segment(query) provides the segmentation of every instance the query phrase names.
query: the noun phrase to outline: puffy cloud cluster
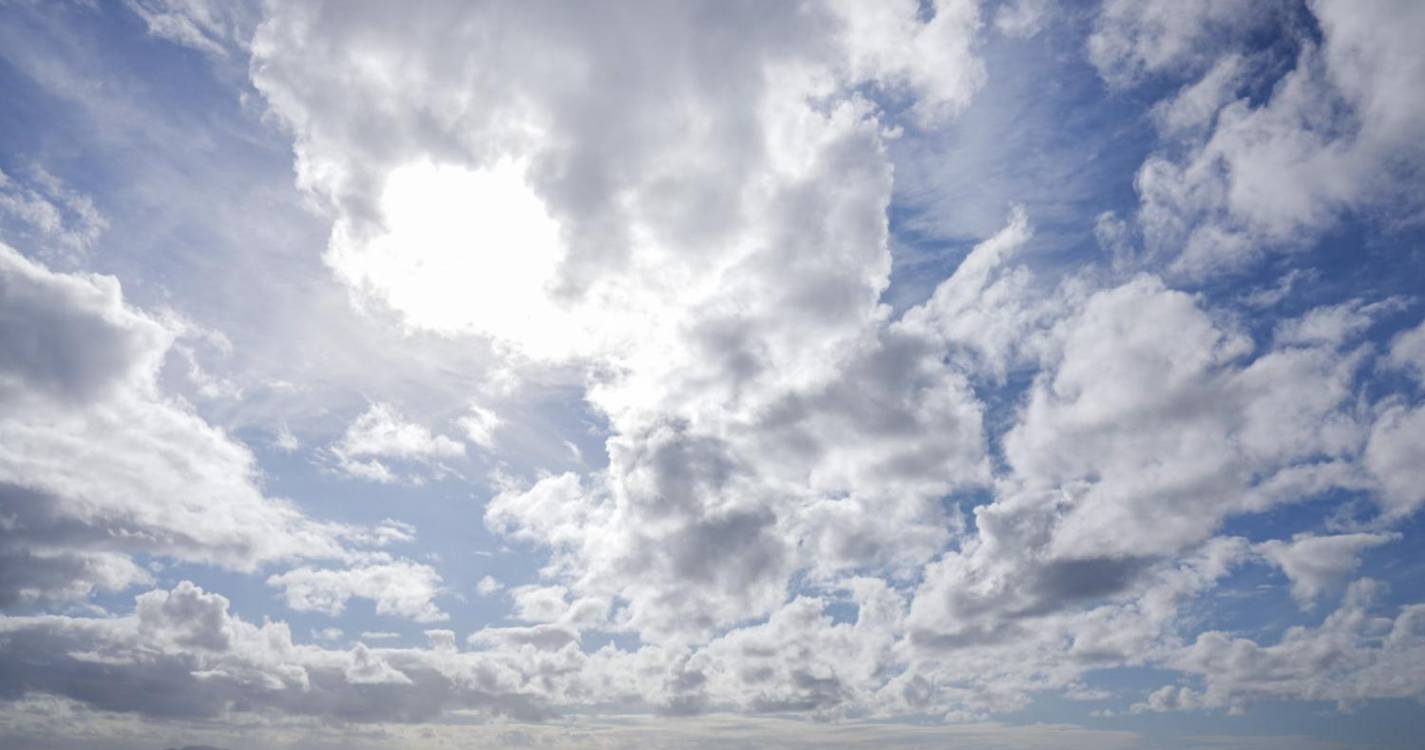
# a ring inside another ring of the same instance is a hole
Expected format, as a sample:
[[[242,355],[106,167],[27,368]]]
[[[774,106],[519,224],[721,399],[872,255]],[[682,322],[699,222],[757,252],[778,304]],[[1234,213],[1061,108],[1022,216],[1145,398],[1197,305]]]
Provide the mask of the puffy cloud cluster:
[[[1312,3],[1322,32],[1267,98],[1237,99],[1252,63],[1241,45],[1278,6],[1105,3],[1088,51],[1116,86],[1186,68],[1202,76],[1152,112],[1174,151],[1152,156],[1137,175],[1148,254],[1133,261],[1128,225],[1103,216],[1099,236],[1118,240],[1118,258],[1068,274],[1032,266],[1030,216],[1018,209],[921,302],[896,315],[882,300],[892,268],[888,219],[894,172],[885,147],[898,128],[945,126],[985,82],[976,2],[903,3],[616,5],[271,3],[252,40],[252,82],[295,140],[297,183],[333,223],[324,259],[359,304],[424,334],[487,339],[509,369],[576,380],[605,430],[606,464],[558,473],[497,472],[483,520],[495,534],[549,556],[532,580],[508,577],[509,618],[469,632],[429,630],[430,647],[329,649],[297,644],[283,623],[250,624],[230,613],[228,600],[188,584],[141,594],[127,617],[0,617],[0,660],[17,665],[10,694],[52,693],[110,710],[206,717],[241,708],[361,721],[423,721],[455,709],[537,718],[578,710],[807,714],[839,720],[913,716],[965,719],[1023,709],[1041,690],[1092,698],[1091,671],[1127,665],[1164,667],[1201,679],[1150,692],[1136,710],[1232,708],[1275,697],[1349,701],[1425,694],[1407,669],[1421,660],[1419,605],[1379,618],[1368,606],[1374,583],[1357,580],[1321,625],[1294,627],[1274,645],[1196,627],[1183,612],[1246,566],[1279,567],[1303,610],[1325,603],[1425,500],[1425,403],[1364,387],[1363,373],[1424,373],[1420,327],[1378,351],[1366,334],[1407,302],[1361,298],[1302,311],[1254,333],[1231,308],[1173,283],[1327,224],[1337,212],[1375,200],[1387,153],[1391,180],[1415,170],[1418,97],[1392,98],[1419,60],[1401,35],[1375,45],[1337,2]],[[295,611],[341,615],[354,597],[417,623],[447,620],[437,568],[350,547],[411,540],[412,528],[395,522],[360,530],[317,523],[259,490],[252,454],[158,391],[154,377],[175,334],[124,304],[112,279],[52,273],[11,251],[0,254],[0,339],[16,354],[0,364],[0,515],[8,600],[117,590],[152,579],[127,556],[139,552],[251,571],[279,560],[309,561],[266,579]],[[467,446],[376,401],[325,452],[342,471],[381,482],[465,456]],[[1330,527],[1273,539],[1223,527],[1241,518],[1348,496]],[[467,401],[454,425],[489,451],[501,418]],[[1043,8],[1025,2],[999,15],[1006,33],[1029,34]],[[504,584],[486,575],[475,590],[491,598]]]
[[[476,703],[489,710],[527,716],[539,715],[537,705],[520,686],[529,667],[516,668],[474,655],[452,664],[437,661],[440,651],[370,649],[360,644],[346,651],[295,644],[287,624],[253,625],[229,613],[228,599],[185,582],[170,591],[158,590],[139,595],[132,616],[96,619],[49,616],[0,618],[10,693],[36,691],[68,696],[105,710],[141,712],[153,716],[198,718],[219,716],[234,705],[276,708],[292,713],[371,721],[411,721],[436,716],[443,708]]]
[[[396,22],[384,4],[275,6],[253,39],[253,81],[297,139],[298,183],[331,211],[334,223],[326,260],[364,303],[393,308],[413,328],[486,335],[520,358],[572,360],[591,371],[589,401],[610,420],[609,468],[587,476],[562,475],[507,490],[489,506],[490,524],[552,548],[578,577],[577,594],[610,607],[610,617],[652,639],[704,637],[738,621],[766,616],[785,600],[793,574],[813,564],[821,576],[862,566],[898,566],[908,573],[947,543],[951,524],[937,498],[988,478],[978,409],[964,376],[939,366],[937,350],[916,337],[885,332],[880,301],[890,267],[885,215],[891,185],[880,114],[855,88],[867,83],[914,98],[918,122],[940,121],[962,108],[985,78],[973,53],[980,15],[975,4],[956,0],[923,17],[915,2],[706,9],[702,6],[594,8],[429,6]]]
[[[950,2],[922,15],[914,4],[816,4],[703,14],[699,5],[602,11],[429,6],[413,16],[378,6],[276,5],[254,37],[253,81],[296,140],[298,182],[334,220],[325,260],[364,305],[392,309],[409,328],[489,337],[516,363],[573,363],[586,371],[587,402],[608,421],[607,467],[505,482],[484,513],[491,529],[550,552],[542,583],[512,591],[518,625],[482,631],[473,642],[499,648],[565,649],[588,629],[632,633],[674,668],[652,701],[679,710],[718,705],[966,714],[1019,706],[1032,689],[1072,686],[1088,665],[1142,660],[1175,635],[1177,609],[1241,565],[1266,558],[1287,569],[1304,600],[1314,598],[1370,544],[1343,551],[1328,572],[1296,565],[1290,549],[1216,537],[1226,520],[1341,491],[1372,492],[1390,516],[1414,501],[1389,499],[1405,484],[1394,407],[1361,409],[1358,377],[1374,356],[1359,340],[1381,310],[1362,301],[1287,323],[1273,340],[1255,341],[1227,316],[1150,272],[1126,279],[1091,270],[1059,281],[1033,272],[1016,254],[1033,236],[1021,211],[926,300],[895,319],[880,301],[891,269],[886,217],[893,182],[884,142],[899,120],[882,102],[906,95],[913,125],[945,123],[983,83],[974,4]],[[1089,48],[1104,75],[1123,85],[1171,69],[1205,70],[1206,79],[1157,111],[1162,133],[1202,140],[1189,154],[1227,154],[1228,105],[1240,87],[1241,55],[1217,63],[1196,41],[1231,27],[1223,54],[1233,54],[1256,24],[1291,15],[1282,9],[1185,4],[1160,17],[1128,3],[1107,4]],[[881,635],[848,637],[845,663],[869,664],[860,682],[794,660],[737,669],[714,665],[727,643],[794,642],[781,631],[842,632],[803,591],[845,591],[853,580],[878,580],[899,614],[876,619]],[[1155,214],[1157,160],[1141,171],[1142,225],[1162,245],[1172,216],[1188,227],[1207,226],[1195,213]],[[1035,373],[1008,426],[986,426],[989,394],[1020,372]],[[1390,75],[1367,63],[1350,79],[1314,87],[1359,105]],[[1345,58],[1351,32],[1325,16],[1324,59]],[[1285,85],[1263,105],[1237,104],[1245,116],[1277,117],[1291,93]],[[1262,228],[1275,226],[1265,207],[1243,204]],[[946,498],[986,498],[967,515]],[[1066,641],[1079,659],[1050,666]]]
[[[1158,107],[1169,147],[1147,159],[1136,176],[1142,203],[1139,218],[1150,251],[1170,258],[1175,271],[1196,277],[1238,267],[1271,249],[1290,248],[1353,215],[1377,216],[1386,226],[1418,223],[1424,206],[1415,188],[1425,167],[1425,153],[1415,135],[1425,123],[1425,108],[1412,83],[1425,71],[1425,57],[1412,39],[1424,19],[1421,6],[1408,0],[1360,3],[1325,0],[1310,3],[1309,21],[1272,4],[1172,3],[1172,14],[1138,3],[1109,3],[1091,44],[1095,61],[1110,80],[1121,80],[1123,70],[1170,68],[1179,72],[1184,56],[1196,56],[1204,75]],[[1283,15],[1300,39],[1294,67],[1273,83],[1261,79],[1270,51],[1254,51],[1245,43],[1254,28]],[[1223,49],[1192,41],[1206,32],[1228,41]],[[1270,95],[1256,102],[1247,94],[1270,84]],[[1221,28],[1236,28],[1239,34],[1215,33]],[[1319,26],[1319,41],[1307,28]]]
[[[1202,634],[1170,662],[1178,670],[1201,677],[1205,687],[1169,686],[1153,693],[1142,708],[1160,710],[1223,707],[1241,711],[1252,700],[1285,698],[1336,702],[1345,708],[1371,698],[1419,698],[1425,688],[1421,668],[1425,663],[1425,605],[1410,605],[1393,618],[1374,616],[1368,606],[1379,593],[1380,585],[1367,578],[1352,583],[1340,608],[1317,627],[1292,627],[1275,645],[1263,646],[1250,640],[1215,631]]]
[[[255,22],[255,5],[247,2],[212,2],[208,0],[127,0],[128,7],[145,22],[150,34],[219,58],[226,58],[244,45]]]
[[[414,539],[410,525],[389,520],[368,528],[318,521],[306,516],[291,502],[265,495],[252,452],[196,415],[189,405],[164,395],[157,376],[179,331],[125,304],[117,280],[107,276],[57,273],[0,244],[0,339],[6,354],[0,370],[0,540],[0,608],[62,602],[154,583],[152,572],[133,561],[136,555],[251,572],[287,561],[321,559],[354,567],[322,570],[305,567],[271,577],[293,609],[336,613],[352,595],[372,599],[380,612],[429,622],[444,617],[431,599],[439,594],[439,577],[430,567],[361,549]],[[461,444],[427,434],[369,424],[348,439],[351,451],[444,448]]]
[[[266,496],[259,487],[253,454],[180,403],[162,396],[155,379],[174,334],[158,321],[125,305],[116,279],[104,276],[56,273],[0,245],[0,337],[6,354],[0,367],[0,541],[5,563],[0,605],[38,598],[74,598],[151,581],[151,575],[130,560],[136,552],[251,571],[261,564],[306,557],[340,558],[346,554],[344,539],[356,529],[313,521],[287,501]]]

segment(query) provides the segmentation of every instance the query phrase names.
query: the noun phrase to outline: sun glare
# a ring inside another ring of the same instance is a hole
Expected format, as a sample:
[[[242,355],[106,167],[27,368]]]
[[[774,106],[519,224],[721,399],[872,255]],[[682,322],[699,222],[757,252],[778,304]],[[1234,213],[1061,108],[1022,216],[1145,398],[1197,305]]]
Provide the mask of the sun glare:
[[[526,182],[524,164],[510,158],[480,170],[421,161],[403,166],[390,173],[380,199],[385,232],[359,246],[339,249],[334,264],[379,294],[415,327],[453,333],[471,331],[520,345],[554,334],[556,312],[546,292],[564,253],[558,222],[551,217],[544,203]]]

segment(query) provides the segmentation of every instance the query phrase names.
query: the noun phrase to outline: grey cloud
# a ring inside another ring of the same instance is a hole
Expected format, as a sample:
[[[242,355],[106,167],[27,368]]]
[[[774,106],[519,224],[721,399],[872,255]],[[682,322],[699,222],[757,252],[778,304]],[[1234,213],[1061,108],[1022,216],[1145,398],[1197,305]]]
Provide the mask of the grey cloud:
[[[110,390],[151,376],[172,337],[161,325],[124,307],[117,281],[111,277],[58,274],[28,260],[8,246],[0,245],[0,344],[7,354],[0,366],[5,401],[21,400],[27,393],[46,393],[68,405],[89,405],[105,396]]]
[[[12,700],[32,692],[66,696],[100,709],[159,717],[212,718],[234,706],[280,708],[286,712],[359,721],[421,722],[439,715],[447,707],[468,706],[526,718],[547,716],[540,699],[521,690],[523,678],[495,660],[472,654],[463,664],[454,652],[371,649],[359,644],[349,652],[294,645],[285,623],[252,625],[230,614],[227,599],[184,582],[171,591],[154,591],[139,595],[134,615],[116,618],[0,617],[0,655],[6,677],[0,691]]]
[[[116,591],[152,580],[128,556],[143,553],[248,570],[274,560],[319,557],[346,558],[348,540],[359,541],[363,530],[311,520],[286,501],[265,496],[258,485],[253,454],[180,403],[163,396],[155,377],[175,335],[171,329],[125,304],[117,280],[99,275],[57,273],[0,245],[0,342],[8,353],[0,367],[0,445],[0,555],[23,565],[7,566],[0,597],[9,606],[22,599],[82,598],[96,590]]]

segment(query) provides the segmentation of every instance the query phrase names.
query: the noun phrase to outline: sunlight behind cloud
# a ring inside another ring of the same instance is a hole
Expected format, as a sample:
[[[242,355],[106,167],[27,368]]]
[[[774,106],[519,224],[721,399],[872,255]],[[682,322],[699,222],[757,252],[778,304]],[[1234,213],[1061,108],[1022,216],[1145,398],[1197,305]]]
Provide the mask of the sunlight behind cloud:
[[[482,170],[418,160],[391,171],[379,198],[384,231],[371,238],[359,238],[344,225],[335,228],[327,260],[353,284],[387,302],[413,327],[448,333],[473,332],[519,346],[559,335],[558,312],[546,292],[565,253],[558,223],[525,180],[525,164],[507,157]]]

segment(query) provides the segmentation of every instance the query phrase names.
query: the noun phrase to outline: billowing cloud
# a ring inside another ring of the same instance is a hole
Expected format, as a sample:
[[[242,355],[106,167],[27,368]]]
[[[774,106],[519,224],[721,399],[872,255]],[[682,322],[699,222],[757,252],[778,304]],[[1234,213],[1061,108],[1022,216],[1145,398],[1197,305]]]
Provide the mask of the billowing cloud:
[[[1424,206],[1411,186],[1425,163],[1425,154],[1413,135],[1425,120],[1425,110],[1410,84],[1425,68],[1425,58],[1413,43],[1411,31],[1425,21],[1417,2],[1350,3],[1325,0],[1309,4],[1322,39],[1302,43],[1293,69],[1274,85],[1265,101],[1253,102],[1245,91],[1262,83],[1248,77],[1235,50],[1215,61],[1200,81],[1185,88],[1164,112],[1178,144],[1147,159],[1136,176],[1142,204],[1139,217],[1150,251],[1172,255],[1174,270],[1193,276],[1235,269],[1268,250],[1289,248],[1334,226],[1351,214],[1376,215],[1388,223],[1416,223]],[[1144,23],[1123,29],[1111,22],[1094,39],[1118,39],[1105,54],[1121,65],[1147,54],[1163,57],[1162,65],[1178,64],[1185,51],[1202,52],[1186,33],[1202,34],[1221,24],[1246,32],[1274,14],[1273,4],[1172,3],[1192,20],[1172,24],[1172,14],[1156,13],[1139,4],[1121,3]],[[1166,37],[1154,31],[1159,25],[1176,31]],[[1127,44],[1135,53],[1116,49]]]
[[[7,354],[0,365],[0,510],[0,547],[6,560],[0,605],[38,597],[74,598],[151,582],[150,574],[130,561],[133,554],[163,556],[248,571],[279,560],[346,557],[346,539],[359,534],[359,529],[311,520],[289,502],[263,493],[253,456],[248,449],[159,391],[155,378],[175,335],[157,320],[125,305],[117,280],[99,275],[56,273],[0,245],[0,339]]]
[[[1201,676],[1206,686],[1200,690],[1182,688],[1174,701],[1159,700],[1152,708],[1241,707],[1246,701],[1268,698],[1292,698],[1333,701],[1347,706],[1374,697],[1417,697],[1422,690],[1419,668],[1425,655],[1425,611],[1419,604],[1406,607],[1394,618],[1375,618],[1368,609],[1380,589],[1376,582],[1364,578],[1352,584],[1341,607],[1317,627],[1291,627],[1276,644],[1265,646],[1220,632],[1202,633],[1174,662],[1179,669]]]
[[[217,327],[127,302],[115,277],[57,270],[0,245],[0,712],[120,725],[129,713],[172,726],[246,725],[274,746],[307,729],[316,743],[439,745],[456,724],[493,744],[694,746],[736,721],[743,744],[824,746],[827,733],[789,718],[829,721],[863,743],[1140,747],[1157,739],[1063,727],[985,725],[1000,716],[1039,718],[1065,700],[1109,723],[1119,713],[1248,711],[1278,701],[1421,699],[1421,605],[1382,597],[1425,501],[1425,332],[1406,263],[1375,272],[1340,247],[1366,234],[1406,256],[1420,209],[1418,10],[1405,3],[1104,3],[1080,13],[1026,1],[613,4],[272,2],[256,9],[135,0],[139,31],[247,68],[240,104],[281,153],[286,197],[307,200],[317,242],[275,236],[326,296],[290,322],[317,331],[334,321],[397,347],[336,386],[320,376],[278,386],[214,360],[242,353]],[[1123,130],[1123,153],[1074,156],[1104,163],[1114,186],[1076,175],[1049,212],[1006,199],[996,228],[913,214],[950,201],[923,174],[963,167],[896,144],[981,128],[996,79],[1033,66],[1080,101],[1039,147],[1072,150],[1087,107]],[[80,199],[9,185],[0,174],[0,208],[60,238]],[[243,417],[252,400],[279,387],[311,397],[296,414],[265,403],[260,421]],[[141,299],[163,299],[168,277],[136,264]]]
[[[1270,540],[1259,545],[1258,551],[1281,568],[1290,581],[1293,596],[1305,606],[1310,606],[1329,587],[1338,583],[1360,565],[1360,557],[1365,551],[1400,539],[1400,534],[1381,534],[1358,533],[1330,536],[1298,535],[1288,542],[1280,540]]]

